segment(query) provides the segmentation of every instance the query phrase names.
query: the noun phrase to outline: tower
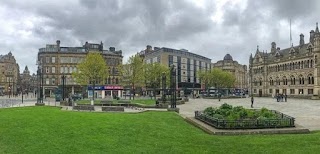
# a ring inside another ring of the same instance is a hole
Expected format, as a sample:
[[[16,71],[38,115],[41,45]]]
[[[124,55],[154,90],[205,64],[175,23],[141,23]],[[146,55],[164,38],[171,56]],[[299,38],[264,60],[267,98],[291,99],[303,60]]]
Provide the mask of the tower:
[[[318,26],[318,23],[316,23],[316,27],[313,38],[314,50],[314,67],[315,65],[314,74],[314,86],[313,95],[319,99],[320,91],[320,64],[318,58],[319,60],[320,54],[320,34]]]
[[[271,44],[271,52],[272,54],[276,52],[276,44],[277,43],[273,42]]]

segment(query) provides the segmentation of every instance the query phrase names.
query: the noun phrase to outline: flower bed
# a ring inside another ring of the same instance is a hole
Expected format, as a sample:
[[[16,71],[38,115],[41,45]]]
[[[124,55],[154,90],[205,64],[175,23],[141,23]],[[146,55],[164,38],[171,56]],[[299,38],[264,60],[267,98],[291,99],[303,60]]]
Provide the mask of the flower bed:
[[[277,111],[273,110],[269,110],[263,107],[261,110],[256,110],[246,109],[241,106],[233,107],[228,104],[222,104],[219,108],[215,108],[211,107],[207,108],[203,111],[195,111],[195,118],[204,122],[216,128],[223,129],[243,129],[266,128],[277,128],[290,127],[294,127],[294,118]]]

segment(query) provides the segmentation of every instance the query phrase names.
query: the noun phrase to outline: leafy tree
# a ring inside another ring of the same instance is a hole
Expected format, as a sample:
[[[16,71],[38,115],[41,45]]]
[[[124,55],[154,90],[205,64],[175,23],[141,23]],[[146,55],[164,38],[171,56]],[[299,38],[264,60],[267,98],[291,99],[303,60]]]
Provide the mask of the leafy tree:
[[[209,77],[210,77],[209,82],[211,86],[215,86],[217,89],[222,88],[228,88],[233,87],[234,83],[235,83],[235,79],[234,75],[230,73],[217,68],[213,68],[215,69],[211,69]]]
[[[157,87],[158,88],[162,88],[162,80],[163,73],[165,73],[166,77],[167,81],[166,79],[167,84],[165,85],[168,85],[169,81],[169,68],[166,66],[159,63],[151,63],[149,64],[145,64],[145,81],[146,87],[149,87],[153,89],[153,92],[155,95]],[[155,99],[157,98],[155,97],[154,97]]]
[[[96,52],[91,52],[87,54],[86,58],[82,62],[78,64],[77,69],[77,71],[73,72],[72,76],[78,84],[85,85],[87,85],[92,84],[93,88],[93,101],[95,97],[94,95],[95,85],[98,84],[102,84],[108,74],[106,62],[100,53]]]
[[[205,91],[208,92],[207,90],[209,89],[207,88],[212,86],[210,80],[211,82],[211,78],[212,78],[210,73],[211,72],[203,69],[204,70],[200,70],[202,69],[198,70],[197,75],[201,81],[201,84],[205,84]]]
[[[122,84],[125,85],[129,85],[133,94],[133,100],[135,95],[135,90],[137,86],[142,86],[144,83],[144,63],[142,58],[138,55],[134,55],[129,58],[128,61],[122,68],[123,79]],[[130,98],[131,100],[131,96],[130,94]]]

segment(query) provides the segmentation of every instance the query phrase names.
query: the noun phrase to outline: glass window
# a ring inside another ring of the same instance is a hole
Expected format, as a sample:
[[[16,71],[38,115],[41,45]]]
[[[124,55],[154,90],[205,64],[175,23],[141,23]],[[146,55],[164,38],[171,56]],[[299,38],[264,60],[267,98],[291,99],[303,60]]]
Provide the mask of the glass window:
[[[52,78],[52,85],[55,85],[55,78]]]
[[[46,85],[49,85],[49,78],[46,78]]]
[[[60,73],[63,73],[64,71],[64,67],[62,65],[60,68]]]
[[[55,67],[52,67],[52,73],[55,73]]]
[[[46,73],[49,73],[49,67],[46,67]]]
[[[52,63],[55,63],[55,57],[52,57]]]

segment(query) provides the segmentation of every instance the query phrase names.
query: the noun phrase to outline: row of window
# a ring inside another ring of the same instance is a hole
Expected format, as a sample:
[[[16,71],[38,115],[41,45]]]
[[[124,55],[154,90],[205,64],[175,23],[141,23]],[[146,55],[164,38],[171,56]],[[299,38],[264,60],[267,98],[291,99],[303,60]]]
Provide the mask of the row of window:
[[[296,90],[294,89],[290,89],[290,91],[289,91],[290,93],[287,93],[287,89],[282,89],[282,94],[293,94],[291,95],[298,94],[305,94],[305,91],[303,90],[305,89],[298,89],[298,93],[295,93]],[[307,93],[306,94],[310,94],[309,95],[313,94],[313,89],[307,89]],[[279,89],[275,89],[275,95],[276,94],[280,94],[280,93]],[[273,91],[274,89],[269,89],[269,94],[273,94]],[[257,89],[254,89],[254,93],[257,93]],[[262,91],[261,89],[258,91]]]
[[[301,69],[308,68],[313,68],[314,66],[314,62],[311,58],[311,60],[307,60],[303,61],[295,62],[284,64],[277,65],[273,66],[268,66],[268,70],[266,71],[271,72],[275,72],[291,70]],[[256,73],[263,73],[264,71],[263,67],[258,67],[260,68],[253,69],[253,72]]]
[[[290,80],[291,85],[296,85],[296,80],[300,85],[307,84],[314,84],[314,77],[312,76],[308,76],[308,78],[304,78],[301,76],[297,79],[297,81],[295,77],[291,77]],[[269,85],[281,85],[281,81],[282,83],[282,85],[288,85],[288,79],[285,77],[283,77],[282,81],[278,78],[275,79],[277,80],[272,80],[274,79],[270,78],[269,83]],[[255,78],[253,82],[255,86],[260,85],[258,86],[262,86],[262,79],[260,78],[258,82]],[[307,81],[305,84],[305,80]]]

